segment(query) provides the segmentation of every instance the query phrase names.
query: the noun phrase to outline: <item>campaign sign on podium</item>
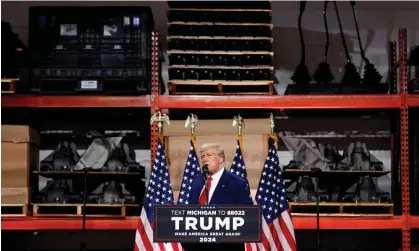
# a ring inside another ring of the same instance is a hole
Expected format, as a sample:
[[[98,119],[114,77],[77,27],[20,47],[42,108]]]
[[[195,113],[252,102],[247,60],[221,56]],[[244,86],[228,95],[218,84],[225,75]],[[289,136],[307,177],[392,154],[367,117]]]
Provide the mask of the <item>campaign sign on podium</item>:
[[[210,242],[225,243],[252,242],[261,242],[262,235],[261,208],[256,205],[233,205],[229,206],[219,205],[210,205],[206,206],[196,205],[158,205],[155,207],[154,228],[154,242],[170,242],[193,243],[206,243]]]

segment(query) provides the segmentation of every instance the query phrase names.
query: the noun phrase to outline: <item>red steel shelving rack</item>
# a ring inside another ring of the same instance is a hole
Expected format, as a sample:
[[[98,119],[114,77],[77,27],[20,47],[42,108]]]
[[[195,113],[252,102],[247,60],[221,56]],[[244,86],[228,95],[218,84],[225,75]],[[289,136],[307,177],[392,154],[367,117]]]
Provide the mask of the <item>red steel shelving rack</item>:
[[[371,109],[389,108],[400,109],[401,141],[401,179],[402,215],[385,217],[364,217],[322,216],[320,223],[321,229],[371,229],[397,229],[402,231],[402,251],[410,251],[410,232],[412,228],[419,228],[419,216],[410,216],[409,177],[408,131],[408,107],[419,107],[419,95],[408,95],[407,90],[407,29],[400,29],[398,37],[400,70],[399,69],[400,94],[384,95],[343,95],[321,96],[208,96],[159,95],[159,65],[158,32],[153,32],[152,65],[152,86],[150,95],[117,97],[105,96],[43,96],[21,95],[2,96],[1,107],[31,107],[36,108],[59,107],[127,107],[150,108],[151,115],[161,109],[176,108],[223,108],[310,109]],[[25,217],[2,217],[2,230],[76,230],[82,228],[82,221],[78,218],[40,218],[29,216]],[[101,230],[105,229],[122,230],[136,229],[138,217],[127,217],[122,219],[92,218],[87,219],[86,228],[92,230]],[[293,217],[295,229],[316,229],[316,218],[312,216],[298,216]],[[151,129],[151,159],[154,159],[158,136],[157,126],[153,125]]]

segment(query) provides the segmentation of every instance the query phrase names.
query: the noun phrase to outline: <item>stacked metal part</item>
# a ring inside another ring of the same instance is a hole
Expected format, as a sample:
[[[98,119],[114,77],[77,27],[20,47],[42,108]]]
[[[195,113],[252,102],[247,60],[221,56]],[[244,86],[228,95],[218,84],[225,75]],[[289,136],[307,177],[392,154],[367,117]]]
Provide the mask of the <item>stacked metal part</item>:
[[[85,187],[88,195],[87,199],[89,203],[106,203],[110,204],[121,203],[129,204],[132,203],[140,203],[144,195],[145,184],[143,184],[145,177],[145,167],[140,165],[136,160],[136,154],[123,137],[99,137],[94,139],[85,152],[81,156],[74,141],[64,140],[59,142],[55,150],[40,162],[40,169],[38,173],[40,175],[52,178],[42,190],[38,192],[35,201],[45,203],[45,202],[54,203],[81,203],[83,200],[83,182],[80,178],[84,177],[79,175],[82,170],[89,169],[96,174],[89,174],[89,180]]]
[[[148,92],[151,74],[151,35],[154,25],[152,13],[150,7],[30,7],[29,44],[31,56],[31,68],[30,79],[36,91],[56,93],[66,92],[71,93],[76,91],[85,92],[123,92],[128,94]]]
[[[318,184],[322,192],[321,200],[329,202],[386,202],[390,200],[389,194],[381,190],[378,185],[377,177],[388,174],[384,172],[384,164],[369,151],[365,142],[359,141],[351,142],[341,155],[338,150],[336,145],[330,144],[324,144],[307,139],[284,136],[280,138],[285,144],[289,151],[293,153],[293,158],[288,165],[284,166],[284,170],[307,170],[318,169],[324,171],[338,171],[342,175],[341,178],[329,179],[322,184]],[[308,178],[308,176],[301,176],[295,181],[296,185],[295,190],[290,193],[291,200],[298,201],[315,201],[314,191],[315,179]],[[358,175],[346,175],[354,171]]]
[[[221,85],[226,87],[234,85],[240,87],[241,91],[253,92],[250,86],[260,85],[270,88],[273,83],[272,46],[273,40],[272,36],[271,11],[270,2],[212,2],[208,4],[204,2],[169,2],[168,17],[168,51],[170,64],[169,69],[169,77],[173,95],[187,85],[194,85],[196,92],[204,92],[207,86],[217,87]]]

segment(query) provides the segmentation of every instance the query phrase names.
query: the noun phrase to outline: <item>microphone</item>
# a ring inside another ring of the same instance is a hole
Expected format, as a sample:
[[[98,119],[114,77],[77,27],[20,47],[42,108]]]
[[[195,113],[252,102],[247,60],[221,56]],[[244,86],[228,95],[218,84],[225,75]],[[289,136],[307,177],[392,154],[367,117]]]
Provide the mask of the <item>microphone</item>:
[[[209,172],[208,165],[206,164],[204,164],[202,168],[203,175],[205,180],[207,180],[209,176]]]

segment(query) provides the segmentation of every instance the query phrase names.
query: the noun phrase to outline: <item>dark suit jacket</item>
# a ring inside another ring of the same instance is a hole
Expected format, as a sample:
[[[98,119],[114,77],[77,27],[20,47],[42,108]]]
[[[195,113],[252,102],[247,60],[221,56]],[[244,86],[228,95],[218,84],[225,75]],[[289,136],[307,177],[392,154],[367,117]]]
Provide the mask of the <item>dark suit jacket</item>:
[[[252,205],[253,203],[250,197],[249,199],[250,189],[245,180],[225,169],[216,187],[209,203],[215,205],[231,205],[235,204],[246,205]],[[220,251],[224,250],[233,251],[245,251],[245,243],[229,243],[225,244],[221,243],[196,244],[190,243],[183,243],[182,245],[185,251],[214,251],[218,250]],[[195,177],[191,185],[189,204],[198,204],[199,198],[205,182],[204,177],[201,173]]]
[[[211,198],[209,204],[220,205],[228,205],[237,204],[244,205],[248,204],[252,205],[253,203],[249,195],[249,188],[246,181],[240,177],[236,175],[225,169],[224,171]],[[198,174],[200,175],[195,176],[193,181],[191,185],[191,190],[190,195],[189,204],[198,204],[199,198],[205,182],[203,174]]]

